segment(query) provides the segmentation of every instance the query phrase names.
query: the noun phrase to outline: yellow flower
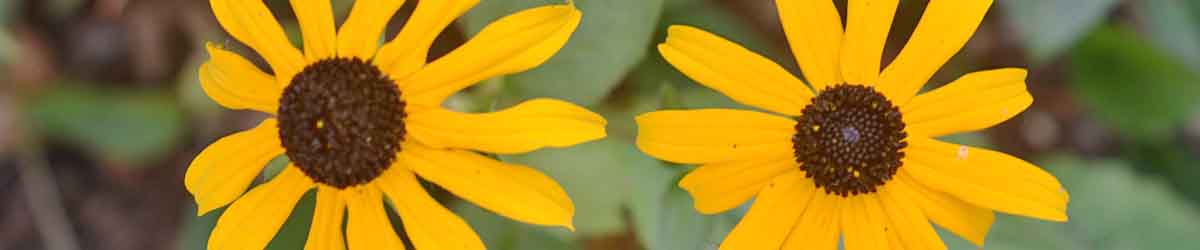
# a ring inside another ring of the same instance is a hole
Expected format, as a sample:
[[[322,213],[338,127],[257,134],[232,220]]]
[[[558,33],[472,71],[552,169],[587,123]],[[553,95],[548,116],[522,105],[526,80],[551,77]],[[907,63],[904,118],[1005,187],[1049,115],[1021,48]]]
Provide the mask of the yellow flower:
[[[379,47],[382,31],[404,0],[357,0],[345,22],[336,30],[329,0],[291,0],[291,5],[299,21],[304,47],[303,52],[292,46],[269,10],[260,0],[210,0],[212,9],[225,31],[263,56],[274,75],[264,73],[244,58],[211,44],[207,46],[212,59],[199,67],[203,90],[216,102],[231,109],[249,109],[274,115],[254,128],[222,138],[200,153],[188,168],[184,183],[198,204],[200,215],[229,204],[209,238],[208,249],[260,249],[267,245],[304,193],[315,188],[316,206],[305,249],[369,249],[398,249],[405,248],[388,219],[384,196],[399,215],[412,245],[420,249],[484,249],[481,240],[465,222],[432,198],[418,181],[418,176],[488,210],[524,223],[572,228],[574,206],[562,188],[550,178],[529,167],[499,162],[472,151],[503,154],[522,153],[545,147],[564,147],[605,137],[604,118],[570,103],[547,99],[532,100],[495,113],[471,114],[446,110],[439,105],[448,96],[483,79],[527,70],[543,63],[564,45],[579,23],[582,14],[570,4],[532,8],[494,21],[461,47],[432,62],[425,61],[430,44],[448,24],[476,4],[477,0],[420,1],[398,37]],[[293,162],[275,177],[243,194],[265,164],[283,153]]]
[[[1065,221],[1068,195],[1054,176],[1027,162],[1002,153],[944,142],[933,137],[988,128],[1017,115],[1033,102],[1025,87],[1026,70],[1011,68],[970,73],[943,87],[917,95],[923,84],[966,43],[993,2],[989,0],[954,0],[930,1],[915,32],[895,61],[880,71],[882,50],[899,0],[849,0],[847,26],[843,29],[839,12],[830,0],[777,0],[777,6],[784,29],[799,66],[812,89],[777,64],[734,43],[701,30],[684,26],[671,26],[666,41],[657,47],[666,60],[690,78],[739,102],[778,114],[724,109],[661,111],[639,115],[638,147],[651,156],[672,162],[700,165],[678,183],[694,197],[696,210],[708,214],[723,212],[756,197],[747,214],[721,244],[721,249],[836,249],[841,238],[846,249],[946,249],[929,222],[934,223],[982,247],[995,211],[1053,221]]]

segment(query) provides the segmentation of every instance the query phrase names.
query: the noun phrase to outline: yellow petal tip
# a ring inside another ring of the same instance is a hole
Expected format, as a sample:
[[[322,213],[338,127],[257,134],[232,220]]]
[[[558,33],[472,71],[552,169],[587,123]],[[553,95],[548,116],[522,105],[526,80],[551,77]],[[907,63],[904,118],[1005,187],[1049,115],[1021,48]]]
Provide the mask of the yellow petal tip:
[[[205,206],[203,203],[197,202],[197,212],[196,216],[203,216],[208,213],[218,208],[219,207]]]
[[[217,45],[216,43],[210,42],[206,42],[205,45],[205,49],[208,54],[209,54],[211,58],[214,54],[216,50],[218,50],[222,49],[221,46]]]
[[[690,175],[685,175],[677,184],[677,186],[686,191],[690,194],[693,190],[692,189],[694,183],[693,182],[691,178],[688,178]]]
[[[1053,222],[1064,223],[1068,221],[1069,217],[1065,212],[1060,213],[1050,214],[1033,217],[1031,217],[1036,219],[1043,220]]]
[[[209,57],[214,57],[216,53],[223,52],[227,52],[225,46],[222,45],[222,44],[210,41],[206,41],[205,44],[205,48],[206,52],[211,56]]]
[[[582,12],[574,3],[573,1],[568,1],[568,5],[571,9],[574,15],[581,17],[583,13]]]
[[[658,43],[656,46],[657,50],[661,53],[660,54],[664,52],[662,51],[666,49],[670,46],[665,42],[661,43]]]
[[[686,32],[690,30],[694,30],[698,28],[686,25],[672,25],[668,27],[668,36],[677,35],[679,35],[675,33],[682,32]]]

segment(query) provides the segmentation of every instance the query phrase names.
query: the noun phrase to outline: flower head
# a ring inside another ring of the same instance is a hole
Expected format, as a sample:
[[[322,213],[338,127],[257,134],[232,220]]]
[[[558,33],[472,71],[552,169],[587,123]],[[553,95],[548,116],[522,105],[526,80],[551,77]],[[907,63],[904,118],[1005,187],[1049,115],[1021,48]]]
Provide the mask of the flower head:
[[[704,213],[724,212],[756,196],[747,214],[721,244],[721,249],[837,249],[839,238],[847,249],[946,249],[930,223],[937,224],[981,247],[996,212],[1064,222],[1069,197],[1056,178],[1030,163],[1003,153],[939,141],[934,137],[983,129],[1014,117],[1034,101],[1025,88],[1026,70],[1011,68],[970,73],[944,86],[918,95],[919,90],[941,66],[965,44],[993,3],[989,0],[931,1],[911,38],[895,60],[880,71],[883,49],[899,0],[850,0],[845,27],[832,0],[777,0],[782,25],[807,84],[773,62],[721,37],[687,26],[671,26],[666,41],[657,47],[666,60],[685,75],[742,103],[774,113],[724,109],[656,111],[639,116],[638,148],[652,156],[672,162],[700,165],[678,183],[694,197],[696,209]]]
[[[303,195],[315,188],[316,208],[305,248],[311,249],[399,249],[405,246],[393,229],[385,208],[385,196],[399,215],[412,245],[421,249],[484,249],[481,240],[466,223],[432,198],[417,179],[429,181],[466,200],[504,216],[527,223],[572,228],[573,204],[558,183],[528,166],[503,163],[473,151],[502,154],[529,152],[544,147],[564,147],[604,137],[605,119],[577,105],[550,99],[535,99],[498,112],[481,114],[462,113],[441,108],[444,98],[483,79],[530,69],[546,61],[566,43],[580,21],[581,13],[571,5],[554,5],[529,9],[494,21],[461,47],[430,63],[426,59],[431,42],[450,22],[476,4],[477,0],[420,1],[398,36],[378,47],[387,20],[404,4],[404,0],[357,0],[347,20],[336,31],[329,1],[291,0],[302,31],[303,51],[291,46],[280,26],[262,1],[210,0],[213,11],[224,30],[263,57],[273,73],[267,74],[239,55],[210,44],[206,46],[212,58],[200,67],[201,86],[213,100],[230,109],[248,109],[274,115],[254,128],[222,138],[201,152],[190,165],[184,181],[188,191],[194,195],[200,215],[228,205],[207,243],[210,249],[260,249],[266,246]],[[283,154],[292,162],[276,176],[244,193],[267,162]]]

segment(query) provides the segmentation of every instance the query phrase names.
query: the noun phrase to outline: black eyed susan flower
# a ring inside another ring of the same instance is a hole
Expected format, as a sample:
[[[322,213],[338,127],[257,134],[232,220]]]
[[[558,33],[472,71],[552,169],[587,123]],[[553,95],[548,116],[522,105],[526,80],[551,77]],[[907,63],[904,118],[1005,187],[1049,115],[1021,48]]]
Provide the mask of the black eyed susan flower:
[[[721,249],[837,249],[840,238],[846,249],[946,249],[929,222],[940,226],[982,247],[995,211],[1053,221],[1065,221],[1068,195],[1054,176],[1025,161],[999,152],[942,142],[934,137],[987,128],[1015,116],[1033,102],[1025,87],[1026,70],[1011,68],[970,73],[940,88],[917,95],[923,84],[966,43],[993,2],[989,0],[931,0],[913,35],[895,61],[880,71],[882,50],[899,0],[849,0],[845,29],[839,12],[831,0],[776,0],[782,23],[796,60],[812,89],[775,63],[736,44],[693,27],[671,26],[666,42],[657,47],[665,59],[685,75],[739,102],[775,113],[722,109],[660,111],[639,115],[638,147],[649,155],[672,162],[701,165],[682,179],[679,185],[693,195],[697,211],[710,214],[725,211],[756,197],[747,214],[721,244]]]
[[[559,185],[533,168],[499,162],[472,151],[503,154],[527,152],[544,147],[564,147],[604,137],[604,119],[585,109],[559,100],[535,99],[498,112],[482,114],[461,113],[440,108],[440,102],[453,93],[486,78],[527,70],[544,62],[566,43],[581,19],[581,13],[571,5],[555,5],[529,9],[494,21],[461,47],[428,64],[427,51],[437,34],[455,19],[476,4],[477,0],[420,1],[402,31],[392,41],[377,47],[385,25],[404,0],[357,0],[347,20],[336,31],[329,0],[291,0],[291,5],[301,24],[303,52],[290,45],[280,26],[261,0],[210,0],[213,12],[228,33],[264,57],[273,74],[265,73],[242,57],[211,44],[207,46],[212,59],[199,68],[203,89],[215,102],[232,109],[249,109],[274,115],[254,128],[222,138],[200,153],[188,168],[184,183],[198,204],[200,215],[228,205],[208,240],[209,249],[262,249],[272,238],[301,197],[315,188],[316,208],[305,249],[400,249],[405,247],[386,216],[385,196],[400,217],[413,246],[422,249],[484,249],[480,239],[465,222],[428,195],[417,179],[422,178],[484,208],[521,222],[572,228],[573,204]],[[270,180],[243,194],[270,159],[285,154],[292,163]]]

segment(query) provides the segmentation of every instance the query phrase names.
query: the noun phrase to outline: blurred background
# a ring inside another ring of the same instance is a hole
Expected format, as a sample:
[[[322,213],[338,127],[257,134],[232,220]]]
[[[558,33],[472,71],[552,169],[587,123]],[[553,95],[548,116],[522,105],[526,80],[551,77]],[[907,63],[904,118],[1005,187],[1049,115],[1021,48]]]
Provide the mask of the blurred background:
[[[202,148],[224,135],[253,126],[264,115],[223,109],[204,95],[196,76],[197,66],[209,57],[202,48],[205,41],[220,43],[254,59],[254,53],[226,36],[203,0],[0,0],[0,249],[202,249],[221,209],[199,217],[181,179],[189,162]],[[973,38],[926,87],[939,86],[971,71],[1003,67],[1029,67],[1028,87],[1036,103],[1017,118],[982,132],[952,136],[947,140],[1001,150],[1036,163],[1058,176],[1072,195],[1069,223],[1061,224],[1000,215],[987,240],[989,249],[1197,249],[1200,232],[1200,39],[1200,0],[998,0]],[[529,72],[488,80],[451,98],[445,105],[463,111],[490,111],[535,97],[556,97],[587,106],[609,118],[609,138],[566,149],[543,150],[501,159],[535,166],[560,182],[575,201],[577,233],[516,223],[470,205],[430,186],[439,199],[469,221],[491,249],[714,249],[743,214],[746,207],[712,217],[695,213],[689,196],[675,185],[689,167],[668,165],[643,155],[631,144],[637,132],[632,116],[659,108],[744,107],[689,80],[666,64],[651,46],[663,40],[668,24],[689,24],[728,37],[798,73],[771,0],[575,0],[585,14],[581,26],[564,49],[543,66]],[[431,60],[456,47],[493,19],[531,6],[563,2],[558,0],[485,0],[438,38]],[[303,245],[315,198],[306,196],[270,245],[271,249],[300,249]],[[918,21],[927,0],[903,0],[884,55],[885,64],[895,56]],[[299,44],[298,26],[286,0],[266,0],[294,41]],[[386,29],[389,38],[399,30],[416,2],[410,0]],[[965,241],[942,232],[951,249],[976,249]],[[343,20],[353,1],[337,0],[334,7],[338,20]],[[283,157],[271,164],[282,167]]]

